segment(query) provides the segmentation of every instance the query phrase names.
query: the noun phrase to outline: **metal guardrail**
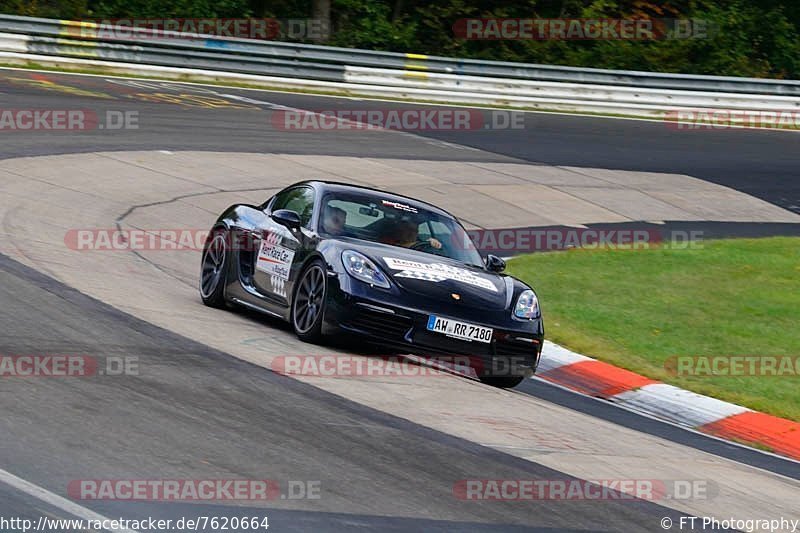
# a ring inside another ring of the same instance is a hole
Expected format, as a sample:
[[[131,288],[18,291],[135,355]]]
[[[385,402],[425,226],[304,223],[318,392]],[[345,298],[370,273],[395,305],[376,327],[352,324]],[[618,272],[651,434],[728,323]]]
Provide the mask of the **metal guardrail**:
[[[187,75],[203,79],[238,76],[241,81],[297,88],[324,90],[387,98],[584,112],[663,117],[676,110],[701,109],[756,110],[800,112],[800,81],[789,81],[616,71],[471,60],[191,34],[172,34],[139,28],[105,26],[89,23],[0,15],[0,56],[45,59],[50,62],[112,67],[128,72],[168,72],[176,76]]]
[[[184,38],[169,38],[152,30],[124,28],[137,36],[131,39],[114,38],[106,42],[127,45],[153,47],[156,53],[167,54],[169,50],[196,51],[198,47],[223,53],[302,63],[312,70],[321,69],[320,64],[369,67],[499,78],[661,89],[800,96],[800,81],[692,75],[584,68],[451,58],[416,54],[407,54],[225,37],[199,36],[191,43]],[[95,24],[47,19],[0,15],[0,31],[35,36],[66,38],[95,42],[98,28],[101,32],[112,28]],[[292,75],[290,69],[285,71],[280,75]],[[315,79],[331,79],[326,75]]]
[[[342,66],[337,65],[305,62],[301,63],[254,54],[243,55],[233,54],[196,44],[181,43],[177,46],[166,46],[152,45],[140,46],[106,42],[34,36],[28,39],[27,48],[31,54],[54,55],[69,57],[88,57],[150,65],[175,66],[194,69],[223,70],[231,72],[316,79],[326,81],[344,81]]]

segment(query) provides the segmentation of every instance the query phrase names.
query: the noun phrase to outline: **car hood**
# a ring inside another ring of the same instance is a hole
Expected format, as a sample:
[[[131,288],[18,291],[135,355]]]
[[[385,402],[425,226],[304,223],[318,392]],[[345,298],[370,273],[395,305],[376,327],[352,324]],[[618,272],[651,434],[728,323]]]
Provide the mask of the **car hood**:
[[[428,298],[450,302],[457,301],[466,307],[488,310],[500,310],[508,308],[513,284],[506,282],[506,277],[447,258],[387,245],[362,247],[362,252],[373,260],[403,290]]]

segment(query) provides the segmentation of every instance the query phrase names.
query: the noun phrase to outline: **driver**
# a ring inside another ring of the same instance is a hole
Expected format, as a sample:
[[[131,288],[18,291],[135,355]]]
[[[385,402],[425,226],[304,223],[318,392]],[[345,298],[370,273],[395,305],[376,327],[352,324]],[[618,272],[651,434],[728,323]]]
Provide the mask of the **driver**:
[[[345,227],[347,213],[343,209],[328,205],[324,210],[322,226],[325,231],[331,235],[338,236],[344,234],[344,225]]]
[[[421,240],[418,231],[418,224],[409,219],[402,219],[393,226],[381,240],[383,243],[402,247],[409,248],[419,243],[424,243],[429,245],[435,249],[442,249],[442,244],[439,240],[432,238]]]

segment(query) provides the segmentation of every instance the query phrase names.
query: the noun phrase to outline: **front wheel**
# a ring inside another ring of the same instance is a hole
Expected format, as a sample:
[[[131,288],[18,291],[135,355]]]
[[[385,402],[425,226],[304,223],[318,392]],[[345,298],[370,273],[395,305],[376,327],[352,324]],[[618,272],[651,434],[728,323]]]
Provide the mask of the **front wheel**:
[[[292,324],[297,337],[306,342],[317,343],[322,339],[322,329],[327,293],[327,280],[324,265],[321,261],[315,260],[305,269],[299,279],[298,285],[292,303]]]
[[[499,388],[513,388],[520,384],[523,380],[525,376],[505,376],[501,377],[489,376],[482,376],[479,378],[482,383]]]

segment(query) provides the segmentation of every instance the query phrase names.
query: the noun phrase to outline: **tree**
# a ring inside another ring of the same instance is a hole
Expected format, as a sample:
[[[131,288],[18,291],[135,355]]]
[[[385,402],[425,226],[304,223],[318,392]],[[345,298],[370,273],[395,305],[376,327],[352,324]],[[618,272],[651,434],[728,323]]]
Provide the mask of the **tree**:
[[[325,34],[312,38],[317,42],[325,42],[329,39],[331,26],[331,0],[313,0],[312,14],[312,18],[320,27],[326,29]]]

